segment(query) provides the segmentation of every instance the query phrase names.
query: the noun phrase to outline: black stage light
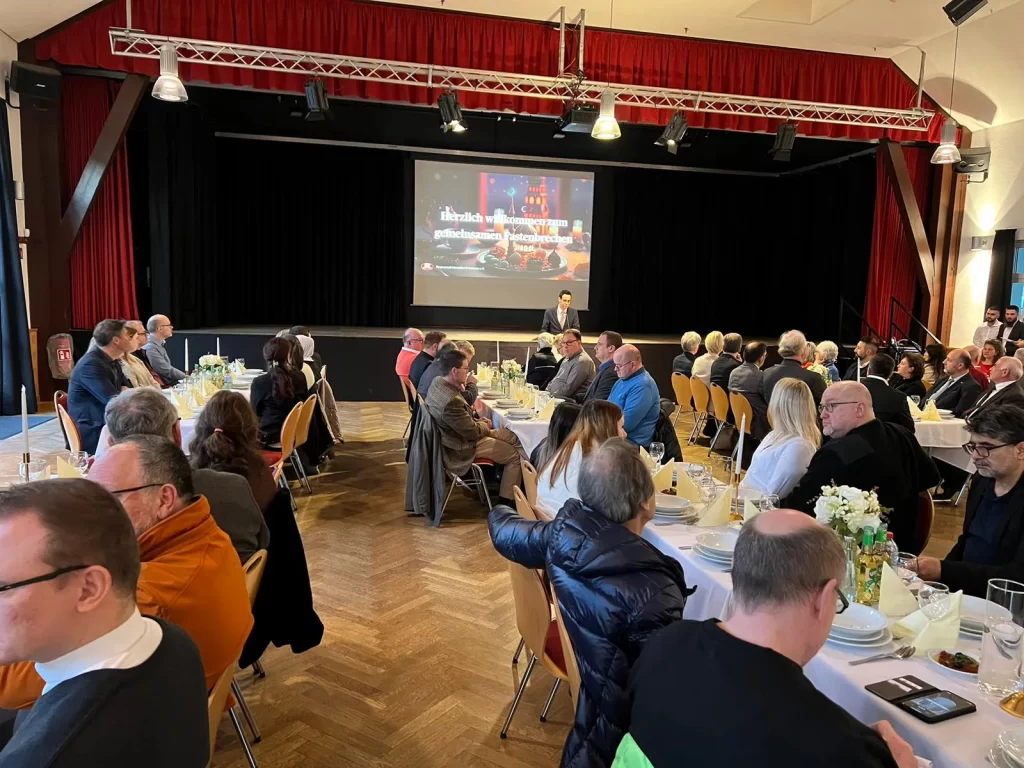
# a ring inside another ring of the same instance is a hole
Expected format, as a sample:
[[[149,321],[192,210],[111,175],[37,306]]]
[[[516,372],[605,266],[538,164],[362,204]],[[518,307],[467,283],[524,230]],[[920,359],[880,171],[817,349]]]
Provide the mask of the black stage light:
[[[786,162],[790,161],[793,147],[795,142],[797,126],[791,123],[783,123],[778,128],[774,144],[769,153],[774,160],[782,162]]]
[[[330,107],[328,99],[322,81],[314,78],[306,81],[304,89],[305,93],[308,111],[305,117],[306,121],[320,121],[331,118]]]
[[[682,112],[676,112],[666,126],[662,134],[655,142],[655,146],[665,146],[671,154],[676,154],[679,146],[686,133],[688,128],[688,124],[686,119]]]
[[[954,26],[959,26],[987,4],[988,0],[952,0],[942,9]]]
[[[441,94],[438,99],[438,106],[441,117],[441,127],[444,132],[453,132],[460,133],[467,130],[468,126],[463,116],[461,107],[459,103],[457,95],[454,91],[450,90]]]

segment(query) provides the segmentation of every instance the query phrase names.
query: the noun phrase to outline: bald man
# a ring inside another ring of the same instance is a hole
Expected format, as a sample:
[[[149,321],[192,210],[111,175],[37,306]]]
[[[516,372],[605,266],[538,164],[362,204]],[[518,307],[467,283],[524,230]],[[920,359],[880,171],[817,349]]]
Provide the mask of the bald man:
[[[174,327],[169,318],[164,315],[154,315],[148,319],[146,326],[149,336],[149,340],[143,347],[146,353],[146,361],[152,369],[166,386],[173,386],[187,377],[187,373],[174,367],[164,347],[166,340],[172,336]]]
[[[1024,372],[1024,363],[1015,357],[1002,356],[994,365],[989,376],[989,387],[981,396],[972,408],[966,412],[966,416],[970,417],[984,407],[998,404],[1005,405],[1011,404],[1024,408],[1024,391],[1019,384]]]
[[[951,410],[956,418],[962,418],[967,410],[974,406],[982,392],[982,386],[970,375],[971,360],[969,352],[965,349],[950,349],[944,362],[945,376],[938,380],[928,394],[927,401],[935,403],[937,408]]]
[[[624,427],[629,441],[647,448],[653,440],[660,410],[660,394],[656,383],[644,367],[639,349],[631,344],[624,344],[613,352],[613,364],[618,380],[612,388],[608,400],[622,409],[624,417]]]
[[[839,382],[826,389],[820,408],[823,432],[830,439],[814,454],[806,473],[792,493],[783,501],[783,505],[813,515],[814,503],[823,487],[831,484],[852,486],[864,490],[877,489],[880,504],[891,509],[889,527],[900,550],[919,553],[924,543],[916,534],[919,493],[938,484],[941,477],[932,460],[924,453],[913,434],[901,426],[881,421],[875,417],[871,394],[863,384],[856,382]]]
[[[848,606],[838,589],[846,565],[842,547],[832,531],[797,511],[779,509],[762,514],[743,527],[736,545],[731,616],[725,621],[676,621],[649,639],[630,675],[630,729],[619,745],[616,764],[665,766],[679,764],[679,744],[686,744],[686,764],[728,766],[765,764],[764,744],[792,765],[855,766],[862,768],[917,768],[913,750],[884,720],[870,729],[816,689],[801,671],[824,645],[836,615]],[[689,687],[699,690],[720,690],[723,680],[743,681],[743,696],[711,695],[698,707],[679,706],[679,691]],[[743,738],[734,738],[737,713],[744,724]]]
[[[425,338],[423,332],[416,328],[407,328],[403,335],[403,346],[397,357],[395,369],[397,375],[405,381],[409,380],[411,367],[414,361],[423,349]]]

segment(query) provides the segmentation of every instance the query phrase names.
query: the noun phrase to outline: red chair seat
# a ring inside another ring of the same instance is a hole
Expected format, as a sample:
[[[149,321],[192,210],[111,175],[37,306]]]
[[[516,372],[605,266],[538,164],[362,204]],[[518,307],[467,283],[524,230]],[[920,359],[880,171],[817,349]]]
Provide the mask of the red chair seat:
[[[550,622],[545,644],[545,653],[558,668],[564,672],[566,668],[563,648],[556,620]]]
[[[277,464],[282,459],[282,455],[280,451],[275,452],[271,451],[261,450],[262,455],[267,464],[271,466]]]
[[[477,458],[472,462],[479,466],[495,466],[495,462],[493,460],[486,458]]]

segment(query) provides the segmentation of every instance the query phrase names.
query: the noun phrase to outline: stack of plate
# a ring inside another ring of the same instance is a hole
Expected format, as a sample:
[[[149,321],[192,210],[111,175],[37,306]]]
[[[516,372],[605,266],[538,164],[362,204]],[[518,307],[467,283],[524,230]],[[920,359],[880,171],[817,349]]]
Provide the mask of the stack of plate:
[[[999,768],[1024,768],[1024,728],[1018,727],[1001,732],[998,737],[997,742],[993,747],[989,754],[990,761]]]
[[[892,636],[888,628],[886,619],[880,612],[871,607],[855,603],[851,603],[845,612],[836,616],[829,634],[828,640],[839,645],[867,648],[879,647],[892,641]]]
[[[656,498],[656,517],[688,523],[697,520],[698,514],[688,500],[672,495],[657,493]]]
[[[966,637],[981,641],[985,625],[987,601],[978,597],[963,595],[961,605],[960,632]],[[1010,611],[1000,606],[993,604],[993,615],[1002,614],[1008,621],[1011,617]]]
[[[486,391],[479,392],[479,398],[486,400],[496,400],[501,397],[503,393],[499,390],[495,391],[486,390]]]
[[[726,532],[709,532],[698,535],[694,547],[694,552],[713,564],[730,569],[733,564],[733,557],[738,533],[731,531]]]
[[[515,407],[508,411],[506,415],[508,419],[519,421],[532,419],[535,415],[534,411],[531,409]]]
[[[497,400],[496,405],[500,408],[504,409],[515,408],[519,408],[520,404],[518,400],[503,397]]]

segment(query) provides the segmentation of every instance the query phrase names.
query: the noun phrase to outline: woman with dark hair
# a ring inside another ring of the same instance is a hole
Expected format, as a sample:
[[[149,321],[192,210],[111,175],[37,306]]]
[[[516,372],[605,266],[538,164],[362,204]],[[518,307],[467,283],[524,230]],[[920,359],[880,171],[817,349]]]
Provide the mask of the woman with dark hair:
[[[307,389],[311,389],[316,381],[312,369],[308,364],[304,362],[304,350],[302,344],[297,336],[287,333],[281,337],[289,342],[292,346],[289,358],[291,368],[302,373],[305,380]]]
[[[923,359],[925,363],[925,371],[922,379],[923,383],[929,387],[933,385],[945,375],[943,367],[947,354],[945,347],[941,344],[937,343],[927,345]]]
[[[539,443],[530,455],[530,463],[536,468],[543,466],[548,460],[562,445],[575,424],[582,407],[575,403],[567,401],[561,403],[554,409],[546,437]]]
[[[901,357],[895,372],[890,381],[891,388],[911,398],[920,406],[926,398],[926,390],[922,381],[925,371],[925,362],[922,356],[912,352],[905,352]]]
[[[992,368],[998,359],[1005,355],[1003,343],[997,339],[990,339],[985,341],[981,351],[981,358],[977,367],[986,377],[990,376]]]
[[[276,337],[268,341],[263,347],[263,355],[267,365],[267,373],[257,377],[251,385],[250,401],[259,421],[261,444],[266,447],[274,447],[280,443],[281,426],[293,407],[307,398],[308,388],[302,372],[292,367],[293,350],[298,348],[298,344],[283,337]]]
[[[196,469],[204,468],[241,475],[245,477],[261,510],[266,512],[278,489],[269,466],[259,450],[259,422],[251,405],[242,394],[228,390],[218,392],[208,401],[195,422],[193,437],[189,445],[190,463]]]

